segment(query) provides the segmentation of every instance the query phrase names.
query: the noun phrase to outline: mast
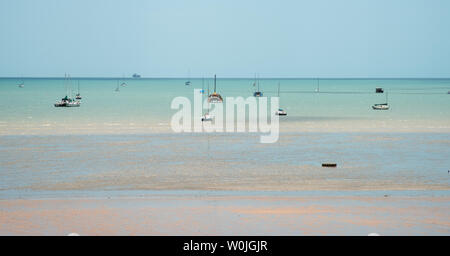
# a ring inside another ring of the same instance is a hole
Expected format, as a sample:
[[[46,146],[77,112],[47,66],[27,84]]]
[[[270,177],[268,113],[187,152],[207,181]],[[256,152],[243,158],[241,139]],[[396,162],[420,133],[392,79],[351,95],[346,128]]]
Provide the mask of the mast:
[[[258,93],[260,90],[260,78],[258,73]]]
[[[214,92],[216,92],[216,73],[214,76]]]
[[[207,102],[208,106],[208,115],[209,113],[210,108],[210,104],[209,100],[207,100],[208,104]],[[209,85],[209,79],[208,82],[208,89],[207,94],[208,96],[210,92]]]
[[[319,92],[319,84],[320,86],[319,82],[319,78],[317,78],[317,92]]]
[[[278,97],[280,97],[280,82],[278,82]]]

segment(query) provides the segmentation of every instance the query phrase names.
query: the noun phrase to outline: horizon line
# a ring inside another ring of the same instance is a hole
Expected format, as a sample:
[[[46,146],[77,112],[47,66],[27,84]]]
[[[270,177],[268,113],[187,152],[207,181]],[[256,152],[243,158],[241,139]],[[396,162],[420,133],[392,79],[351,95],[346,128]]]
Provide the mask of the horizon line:
[[[311,77],[291,77],[287,76],[283,77],[275,76],[268,76],[266,77],[260,77],[257,79],[288,79],[311,80],[317,79],[332,80],[383,80],[442,80],[446,80],[450,79],[450,77]],[[100,76],[81,76],[77,77],[70,77],[70,79],[129,79],[133,80],[150,79],[209,79],[207,78],[213,79],[213,77],[194,77],[176,76],[172,77],[166,76],[141,77],[137,78],[132,77]],[[19,76],[21,77],[13,76],[0,76],[0,79],[62,79],[67,78],[62,76]],[[227,76],[225,77],[218,77],[221,79],[256,79],[253,77],[238,77]]]

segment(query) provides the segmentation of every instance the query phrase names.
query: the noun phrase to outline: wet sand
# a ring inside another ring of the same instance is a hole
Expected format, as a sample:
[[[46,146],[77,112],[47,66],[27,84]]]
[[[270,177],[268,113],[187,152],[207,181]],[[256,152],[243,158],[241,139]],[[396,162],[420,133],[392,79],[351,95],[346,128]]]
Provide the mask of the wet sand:
[[[73,232],[82,235],[364,235],[375,233],[382,235],[450,235],[450,196],[421,196],[417,197],[389,195],[373,196],[285,196],[211,195],[156,195],[138,197],[70,198],[62,199],[0,200],[0,235],[66,235]]]

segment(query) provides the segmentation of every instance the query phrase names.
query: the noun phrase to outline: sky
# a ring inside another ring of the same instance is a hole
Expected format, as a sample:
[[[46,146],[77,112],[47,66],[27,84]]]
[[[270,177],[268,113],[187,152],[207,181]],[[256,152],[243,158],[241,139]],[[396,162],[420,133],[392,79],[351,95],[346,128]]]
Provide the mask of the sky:
[[[223,77],[253,77],[256,72],[262,77],[426,77],[435,78],[450,77],[450,0],[279,0],[275,1],[257,0],[129,0],[123,1],[101,0],[0,0],[0,77],[30,76],[35,77],[60,77],[67,73],[74,77],[112,77],[131,76],[134,72],[146,77],[197,77],[217,75]]]

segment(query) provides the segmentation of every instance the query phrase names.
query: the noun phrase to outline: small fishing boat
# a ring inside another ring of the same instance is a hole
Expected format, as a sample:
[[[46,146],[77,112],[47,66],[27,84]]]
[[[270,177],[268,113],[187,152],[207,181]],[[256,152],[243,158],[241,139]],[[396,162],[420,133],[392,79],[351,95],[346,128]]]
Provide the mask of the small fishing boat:
[[[132,78],[137,79],[141,78],[142,77],[138,74],[136,73],[132,75]]]
[[[383,88],[377,87],[375,91],[377,93],[383,93],[384,92]]]
[[[388,94],[386,92],[386,103],[376,104],[375,104],[371,107],[375,110],[389,110],[388,98]]]
[[[282,116],[287,116],[287,112],[281,108],[279,108],[275,113],[275,115]],[[277,95],[279,99],[280,97],[280,83],[278,83],[278,91]]]
[[[258,75],[258,80],[256,80],[256,74],[255,76],[255,80],[253,84],[254,88],[255,87],[257,83],[257,89],[254,93],[253,96],[256,97],[262,97],[263,95],[263,94],[260,90],[260,86],[259,77]]]
[[[223,101],[223,99],[221,95],[216,92],[216,74],[214,77],[214,92],[208,96],[208,102],[213,103],[222,103]]]

